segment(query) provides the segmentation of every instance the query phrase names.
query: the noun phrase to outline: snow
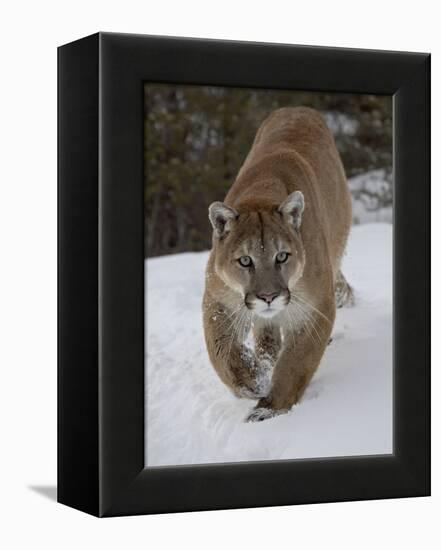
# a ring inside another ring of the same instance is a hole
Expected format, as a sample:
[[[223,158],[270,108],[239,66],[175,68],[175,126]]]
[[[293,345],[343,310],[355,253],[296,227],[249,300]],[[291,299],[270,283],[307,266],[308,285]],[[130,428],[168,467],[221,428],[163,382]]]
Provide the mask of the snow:
[[[387,194],[391,187],[391,184],[384,169],[378,169],[369,171],[349,179],[348,184],[352,194],[352,209],[353,223],[358,224],[379,222],[392,223],[393,215],[392,204],[385,206],[379,206],[378,199]]]
[[[339,134],[347,136],[353,136],[357,133],[359,126],[359,122],[356,118],[349,116],[345,113],[340,112],[336,111],[326,111],[321,113],[328,127],[335,136],[339,135]]]
[[[328,347],[319,368],[300,402],[287,414],[257,423],[245,423],[244,418],[254,405],[254,401],[234,397],[218,378],[208,358],[203,338],[201,305],[204,283],[204,273],[208,252],[180,254],[146,260],[146,466],[155,466],[364,455],[393,453],[392,334],[392,225],[379,223],[353,226],[343,264],[343,272],[355,289],[356,303],[355,307],[338,310],[332,342]]]

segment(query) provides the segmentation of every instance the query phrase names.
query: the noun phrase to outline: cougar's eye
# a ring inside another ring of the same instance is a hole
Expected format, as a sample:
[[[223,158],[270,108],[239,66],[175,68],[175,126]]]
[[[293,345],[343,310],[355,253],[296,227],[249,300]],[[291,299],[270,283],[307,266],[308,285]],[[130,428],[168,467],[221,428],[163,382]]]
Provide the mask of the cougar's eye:
[[[250,256],[243,256],[239,258],[238,261],[242,267],[250,267],[252,264],[252,260]]]
[[[279,252],[276,256],[276,263],[280,263],[279,264],[286,262],[288,258],[289,254],[286,252]]]

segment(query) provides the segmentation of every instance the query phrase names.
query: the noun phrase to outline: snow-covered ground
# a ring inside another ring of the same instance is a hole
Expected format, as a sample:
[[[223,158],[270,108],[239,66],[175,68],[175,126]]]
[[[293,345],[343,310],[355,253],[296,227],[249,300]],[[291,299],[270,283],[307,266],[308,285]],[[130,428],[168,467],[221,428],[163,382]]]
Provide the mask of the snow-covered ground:
[[[300,403],[290,413],[259,423],[245,423],[244,418],[255,402],[234,397],[218,378],[209,361],[203,338],[201,308],[205,269],[208,253],[188,253],[146,260],[146,466],[153,466],[378,454],[390,454],[392,450],[392,227],[388,224],[365,224],[352,228],[343,270],[356,292],[356,305],[352,308],[338,310],[333,337],[319,368]]]

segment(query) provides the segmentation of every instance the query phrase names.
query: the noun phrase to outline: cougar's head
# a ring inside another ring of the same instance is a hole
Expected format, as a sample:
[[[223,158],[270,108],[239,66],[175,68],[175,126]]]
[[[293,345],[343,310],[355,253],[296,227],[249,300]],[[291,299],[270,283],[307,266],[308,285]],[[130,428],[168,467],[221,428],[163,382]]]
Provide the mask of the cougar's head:
[[[303,272],[305,261],[305,255],[299,230],[304,206],[303,194],[298,190],[287,197],[282,204],[255,209],[237,207],[237,210],[220,202],[213,203],[209,208],[209,217],[214,229],[213,239],[214,267],[217,274],[225,284],[239,295],[247,308],[260,317],[270,318],[281,312],[290,303],[291,293]]]

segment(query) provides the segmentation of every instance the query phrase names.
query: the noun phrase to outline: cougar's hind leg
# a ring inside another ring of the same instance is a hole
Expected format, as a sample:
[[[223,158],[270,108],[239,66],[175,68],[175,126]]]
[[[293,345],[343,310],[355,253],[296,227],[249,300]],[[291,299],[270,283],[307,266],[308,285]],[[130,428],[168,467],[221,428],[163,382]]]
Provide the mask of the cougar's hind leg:
[[[335,290],[336,308],[346,307],[354,306],[354,293],[352,288],[346,280],[341,270],[339,270],[337,276],[335,286]]]

